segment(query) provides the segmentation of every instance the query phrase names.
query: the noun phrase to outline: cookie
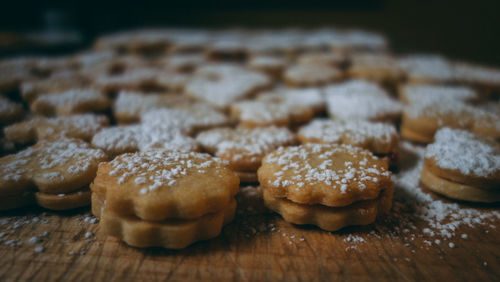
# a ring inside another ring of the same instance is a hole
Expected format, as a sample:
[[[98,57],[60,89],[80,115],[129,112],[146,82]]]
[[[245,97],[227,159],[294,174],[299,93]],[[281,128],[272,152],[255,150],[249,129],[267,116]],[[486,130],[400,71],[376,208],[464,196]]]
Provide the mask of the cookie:
[[[336,231],[348,226],[363,225],[367,225],[372,223],[378,218],[388,213],[392,205],[393,189],[393,185],[383,189],[377,199],[360,201],[345,207],[331,207],[320,205],[308,205],[296,203],[283,198],[276,198],[266,189],[264,189],[263,196],[265,204],[269,209],[281,215],[285,221],[295,224],[302,225],[315,225],[324,230],[331,231]]]
[[[21,119],[24,114],[23,108],[21,104],[18,104],[12,101],[5,97],[0,95],[0,124],[9,124],[15,121]]]
[[[424,158],[424,165],[421,180],[424,185],[431,190],[453,199],[478,202],[493,202],[500,201],[500,161],[500,145],[493,139],[478,136],[466,131],[448,128],[443,128],[436,133],[434,142],[426,147]]]
[[[207,63],[208,62],[206,56],[203,54],[193,53],[195,54],[175,54],[168,56],[161,60],[160,64],[166,68],[175,72],[188,73],[194,71],[197,67]]]
[[[300,128],[297,134],[298,138],[302,144],[310,143],[331,144],[345,144],[363,148],[368,150],[380,157],[387,157],[391,160],[396,158],[398,150],[398,143],[399,138],[396,130],[393,125],[385,123],[377,123],[368,121],[356,120],[347,121],[341,120],[336,120],[316,119],[307,125]]]
[[[20,91],[23,99],[26,103],[30,104],[40,95],[48,93],[58,93],[70,90],[76,88],[83,88],[88,86],[89,81],[83,78],[83,77],[72,74],[70,75],[65,75],[63,79],[60,75],[44,79],[33,80],[23,81],[20,86]]]
[[[116,74],[112,73],[98,76],[94,81],[94,86],[99,89],[105,93],[114,93],[118,92],[122,90],[127,90],[146,91],[150,89],[156,90],[158,88],[157,77],[157,71],[153,69],[149,68],[137,68],[124,72],[120,72]]]
[[[317,86],[341,80],[343,78],[343,74],[340,70],[335,67],[330,66],[323,64],[296,64],[298,65],[291,66],[286,69],[283,75],[283,78],[286,84],[293,87],[298,87]]]
[[[402,118],[401,131],[401,135],[405,138],[412,141],[423,143],[432,143],[435,132],[442,127],[449,127],[467,130],[483,136],[489,136],[498,139],[500,138],[500,118],[496,115],[458,101],[446,101],[439,103],[432,99],[428,101],[422,100],[418,103],[411,104],[405,107]]]
[[[219,234],[223,226],[231,221],[234,216],[236,204],[234,198],[239,186],[239,179],[226,163],[219,159],[200,153],[182,153],[174,151],[157,150],[131,154],[126,154],[118,157],[111,162],[101,164],[92,186],[93,211],[101,218],[100,224],[103,231],[109,235],[115,236],[131,245],[140,247],[157,246],[176,249],[183,248],[196,241],[212,238]]]
[[[156,94],[150,93],[146,94],[141,92],[127,91],[121,91],[115,100],[113,106],[113,114],[118,124],[129,124],[138,122],[142,113],[158,108],[182,106],[190,104],[191,100],[183,95],[161,94]]]
[[[35,197],[37,205],[52,210],[67,210],[87,206],[89,205],[91,197],[90,189],[85,188],[78,191],[67,193],[53,194],[38,192],[35,193]]]
[[[297,57],[297,63],[300,65],[305,64],[318,65],[322,64],[331,66],[336,67],[342,67],[346,62],[346,55],[341,52],[312,52],[308,53],[305,53]]]
[[[419,54],[414,54],[399,59],[399,65],[403,68],[406,73],[406,79],[409,84],[446,84],[454,81],[454,73],[452,65],[447,59],[439,55]]]
[[[182,93],[186,85],[190,80],[191,76],[187,74],[173,72],[171,71],[166,71],[157,71],[156,74],[155,87],[161,90],[172,93]],[[154,88],[149,87],[153,90]]]
[[[160,126],[167,126],[177,128],[184,133],[190,135],[194,135],[200,131],[216,127],[226,126],[230,124],[229,118],[224,114],[209,106],[204,104],[195,103],[191,105],[172,109],[166,108],[157,109],[146,112],[141,115],[141,123],[153,126],[159,125]]]
[[[270,103],[266,101],[257,101],[243,101],[232,104],[230,108],[230,114],[233,120],[237,121],[239,126],[250,128],[272,126],[277,126],[292,127],[307,123],[313,118],[314,112],[312,108],[296,104],[282,103]]]
[[[56,93],[44,94],[35,99],[29,108],[35,113],[46,116],[69,115],[90,112],[101,112],[109,108],[110,104],[110,100],[105,95],[98,91],[93,89],[73,89],[60,93]]]
[[[106,156],[101,150],[93,149],[86,143],[77,139],[61,138],[56,140],[41,140],[35,145],[12,155],[5,156],[0,159],[1,174],[0,183],[0,198],[9,197],[21,200],[8,205],[9,209],[29,204],[36,198],[42,197],[46,194],[67,194],[85,190],[95,176],[99,162],[106,161]],[[76,200],[72,198],[61,197],[60,202],[53,198],[41,201],[42,205],[49,202],[46,208],[67,209],[90,204],[90,198]]]
[[[265,75],[260,73],[247,70],[235,65],[223,64],[203,66],[196,71],[193,78],[186,86],[184,91],[189,96],[214,106],[218,108],[225,109],[234,102],[251,96],[260,90],[268,86],[271,82],[269,78]]]
[[[287,64],[287,60],[284,58],[279,56],[263,55],[257,55],[250,58],[247,63],[247,67],[252,70],[258,71],[266,74],[275,79],[280,79],[285,68]]]
[[[255,129],[238,128],[234,129],[228,128],[222,128],[214,129],[200,133],[196,138],[198,142],[204,150],[220,158],[229,162],[240,178],[241,182],[257,182],[256,170],[260,167],[262,159],[266,154],[271,152],[281,146],[292,145],[296,142],[295,135],[286,128],[272,127],[263,127]]]
[[[370,151],[348,145],[324,144],[306,144],[301,146],[291,147],[282,147],[266,156],[263,160],[258,172],[259,183],[275,198],[285,198],[296,203],[310,205],[319,204],[332,207],[338,207],[347,206],[357,201],[370,200],[377,198],[381,190],[393,185],[388,168],[388,160],[376,158]]]
[[[334,84],[329,86],[324,89],[327,105],[327,110],[329,115],[332,119],[351,120],[367,120],[372,121],[395,122],[399,121],[403,107],[399,102],[391,98],[386,91],[374,83],[361,80],[351,80],[340,84]]]
[[[28,57],[19,57],[15,58],[7,59],[0,60],[0,92],[8,92],[16,89],[23,81],[35,78],[36,76],[32,73],[35,63],[35,59]]]
[[[278,88],[280,87],[268,91],[262,92],[257,96],[256,100],[265,102],[282,104],[297,105],[310,108],[317,114],[323,113],[326,107],[326,104],[322,89],[317,87],[301,88]]]
[[[66,117],[57,117],[51,118],[39,117],[35,117],[29,120],[17,123],[4,128],[4,133],[7,140],[19,144],[25,144],[32,143],[38,140],[63,136],[66,137],[81,139],[85,141],[89,142],[96,133],[103,128],[109,126],[109,121],[107,117],[99,115],[89,114],[83,114],[79,115],[74,115]]]
[[[387,160],[379,159],[366,150],[348,145],[314,144],[307,144],[295,147],[281,148],[266,156],[258,172],[259,181],[263,189],[264,202],[267,207],[283,216],[286,221],[297,224],[311,224],[316,225],[325,230],[334,231],[349,225],[363,225],[372,223],[378,215],[384,214],[391,208],[393,189],[394,185],[388,167]]]
[[[468,63],[458,62],[453,65],[454,77],[457,83],[467,85],[476,89],[479,91],[482,97],[487,98],[496,91],[500,90],[500,71],[498,68],[486,67]]]
[[[362,79],[376,82],[386,87],[391,90],[395,90],[396,86],[405,79],[405,72],[400,66],[397,60],[391,56],[385,55],[365,53],[359,54],[352,54],[350,58],[350,64],[347,70],[347,76],[354,79]]]
[[[480,100],[478,93],[471,88],[467,87],[459,86],[431,85],[413,85],[402,85],[399,89],[399,100],[406,104],[412,104],[419,103],[422,101],[431,101],[433,100],[437,103],[441,103],[446,100],[459,101],[467,103],[474,103]]]
[[[92,145],[104,151],[108,156],[113,157],[126,153],[156,149],[165,149],[183,151],[198,151],[198,146],[194,139],[183,134],[178,128],[169,126],[153,125],[147,123],[136,125],[110,127],[102,130],[92,137]]]

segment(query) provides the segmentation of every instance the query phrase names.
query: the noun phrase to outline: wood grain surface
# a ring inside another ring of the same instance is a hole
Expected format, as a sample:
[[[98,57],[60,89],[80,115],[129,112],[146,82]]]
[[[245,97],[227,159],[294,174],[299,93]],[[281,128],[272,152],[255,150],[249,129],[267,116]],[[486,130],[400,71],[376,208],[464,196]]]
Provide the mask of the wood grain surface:
[[[498,219],[476,226],[462,226],[455,230],[452,238],[433,236],[424,231],[428,223],[412,215],[411,209],[406,209],[403,202],[394,201],[395,212],[371,226],[346,228],[339,232],[326,232],[313,227],[291,225],[265,209],[255,187],[245,187],[237,197],[239,205],[236,219],[225,228],[220,236],[210,241],[199,242],[183,250],[175,251],[158,248],[139,249],[130,247],[99,232],[99,225],[86,208],[62,213],[48,212],[36,207],[0,214],[0,281],[168,281],[317,281],[348,280],[353,281],[382,280],[477,281],[498,281],[500,277],[500,236]],[[499,207],[477,207],[486,213]],[[35,247],[43,247],[43,252],[36,252]],[[47,231],[47,236],[38,236]]]

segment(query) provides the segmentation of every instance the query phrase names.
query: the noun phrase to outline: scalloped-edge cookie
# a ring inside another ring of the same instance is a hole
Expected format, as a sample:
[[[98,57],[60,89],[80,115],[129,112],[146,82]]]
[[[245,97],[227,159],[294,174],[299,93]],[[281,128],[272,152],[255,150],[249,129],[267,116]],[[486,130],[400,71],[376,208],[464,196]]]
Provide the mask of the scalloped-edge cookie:
[[[272,127],[264,127],[255,129],[238,128],[234,129],[228,128],[220,128],[202,132],[198,135],[196,139],[205,150],[214,155],[228,161],[240,178],[241,182],[257,182],[256,170],[260,167],[262,159],[266,154],[271,152],[281,146],[291,145],[296,142],[295,135],[286,128]]]
[[[267,189],[263,189],[263,195],[265,206],[281,215],[285,221],[295,224],[302,225],[315,225],[324,230],[331,231],[336,231],[348,226],[363,225],[367,225],[372,223],[379,217],[388,213],[392,206],[393,186],[389,186],[381,191],[379,196],[375,199],[356,202],[348,206],[342,207],[331,207],[320,205],[307,205],[295,203],[286,199],[274,197]]]
[[[297,87],[318,86],[333,82],[338,81],[342,79],[344,75],[338,68],[323,64],[297,64],[299,65],[290,66],[284,71],[283,78],[286,84],[293,87]]]
[[[451,198],[462,200],[476,201],[481,202],[494,202],[500,199],[500,159],[500,146],[494,139],[481,137],[475,135],[466,131],[447,128],[443,128],[436,133],[435,142],[427,146],[424,157],[424,166],[422,172],[422,182],[430,189]]]
[[[391,172],[387,170],[389,165],[387,159],[379,159],[368,150],[348,145],[324,144],[314,144],[311,143],[294,147],[282,147],[266,156],[263,160],[258,172],[259,183],[270,192],[273,197],[287,199],[299,204],[319,204],[334,207],[346,206],[358,201],[374,199],[378,196],[381,190],[393,185],[391,178]]]
[[[90,184],[95,176],[98,164],[107,159],[105,154],[100,150],[91,148],[88,144],[78,139],[61,138],[54,140],[44,140],[40,141],[35,145],[17,153],[0,158],[0,198],[6,197],[19,196],[24,200],[26,193],[39,192],[49,194],[65,194],[80,190]],[[68,204],[64,208],[74,208],[75,206]],[[87,197],[86,205],[91,199]],[[61,200],[67,200],[61,197]],[[80,206],[81,202],[77,205]]]
[[[414,54],[403,57],[399,59],[399,65],[405,70],[407,82],[413,84],[446,84],[454,81],[454,74],[452,64],[445,58],[439,55],[427,54]]]
[[[71,89],[64,92],[39,95],[33,102],[29,108],[35,113],[46,116],[67,115],[90,112],[100,112],[109,108],[111,101],[102,93],[93,89]]]
[[[206,154],[190,152],[186,153],[176,151],[156,150],[121,155],[110,162],[100,164],[96,177],[91,185],[92,193],[106,194],[106,211],[125,216],[132,215],[147,221],[160,221],[168,219],[194,219],[206,214],[218,212],[229,204],[233,199],[238,190],[239,184],[239,179],[226,162]]]
[[[3,129],[7,140],[20,144],[32,143],[38,140],[62,136],[81,139],[88,142],[99,131],[109,125],[109,121],[107,117],[101,115],[89,114],[83,114],[79,115],[74,115],[66,117],[56,117],[52,118],[38,117],[34,117],[33,119],[13,124]]]
[[[367,149],[378,156],[383,156],[394,157],[397,153],[398,149],[399,139],[396,129],[393,125],[385,123],[377,123],[368,121],[356,120],[349,121],[337,120],[316,119],[307,125],[300,128],[297,135],[302,144],[309,143],[345,144]]]
[[[429,101],[426,103],[441,103],[448,100],[455,101],[461,101],[467,103],[473,103],[479,101],[480,98],[477,92],[471,88],[462,86],[437,85],[423,84],[416,85],[412,84],[404,85],[399,87],[399,100],[406,104],[422,103],[422,101]]]

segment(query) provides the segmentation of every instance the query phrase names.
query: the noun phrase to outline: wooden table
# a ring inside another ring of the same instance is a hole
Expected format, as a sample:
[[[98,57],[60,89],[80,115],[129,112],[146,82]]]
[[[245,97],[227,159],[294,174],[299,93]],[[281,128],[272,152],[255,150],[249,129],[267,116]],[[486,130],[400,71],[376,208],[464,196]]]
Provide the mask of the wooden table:
[[[0,245],[0,281],[22,281],[26,280],[47,281],[152,281],[156,280],[243,281],[283,280],[289,281],[378,280],[500,281],[500,234],[498,220],[490,223],[484,227],[460,227],[453,239],[436,239],[423,231],[427,223],[412,217],[411,211],[394,213],[370,226],[346,228],[340,232],[325,232],[313,227],[299,227],[286,223],[277,215],[268,212],[263,206],[257,193],[250,193],[256,188],[248,187],[238,195],[239,206],[236,218],[216,239],[197,243],[183,250],[175,251],[156,248],[142,249],[132,248],[99,232],[99,226],[87,209],[63,213],[47,212],[37,208],[0,214],[0,231],[3,241]],[[31,237],[50,232],[40,242],[33,244],[29,242]],[[397,210],[404,211],[403,203],[396,202]],[[408,229],[406,225],[408,221],[414,222],[414,229]],[[44,247],[43,252],[35,252],[35,247]],[[462,238],[461,234],[467,234],[467,238]],[[17,242],[23,243],[16,247]]]

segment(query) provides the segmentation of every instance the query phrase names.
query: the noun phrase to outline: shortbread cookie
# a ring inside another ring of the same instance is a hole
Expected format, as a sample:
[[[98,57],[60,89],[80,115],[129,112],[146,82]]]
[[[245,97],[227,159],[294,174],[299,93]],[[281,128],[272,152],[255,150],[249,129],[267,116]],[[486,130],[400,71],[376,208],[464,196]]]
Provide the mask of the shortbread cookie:
[[[253,70],[262,72],[276,79],[280,79],[283,72],[287,64],[287,62],[285,58],[279,56],[261,55],[256,55],[258,56],[253,56],[248,60],[247,64],[248,68]]]
[[[367,225],[372,223],[379,217],[389,212],[392,205],[393,190],[393,186],[389,186],[381,191],[379,196],[375,199],[360,201],[344,207],[331,207],[320,205],[311,205],[299,204],[283,198],[276,198],[266,189],[264,189],[263,198],[267,207],[281,215],[285,221],[295,224],[304,225],[315,225],[324,230],[331,231],[335,231],[343,228],[347,226],[362,225]]]
[[[224,114],[211,107],[204,104],[194,104],[192,105],[173,109],[165,108],[157,109],[146,112],[141,115],[141,122],[144,124],[174,127],[187,134],[193,135],[200,131],[216,127],[226,126],[230,124],[229,118]]]
[[[401,102],[408,104],[420,103],[423,101],[429,101],[428,104],[435,100],[435,103],[442,103],[447,100],[458,101],[469,103],[477,102],[480,98],[477,92],[468,87],[458,86],[430,85],[411,85],[404,85],[399,88],[399,98]]]
[[[17,123],[4,128],[4,132],[6,139],[18,144],[23,144],[32,143],[38,140],[62,136],[81,139],[88,142],[100,130],[109,125],[109,121],[107,117],[101,115],[87,114],[80,115],[74,115],[67,117],[57,117],[53,118],[35,117],[30,120]]]
[[[199,66],[207,63],[207,59],[204,54],[194,53],[192,54],[174,54],[167,57],[161,60],[161,64],[167,68],[175,72],[189,73],[195,70]]]
[[[115,158],[112,162],[100,163],[97,176],[91,186],[92,192],[101,195],[105,194],[106,203],[103,212],[123,216],[135,216],[142,220],[159,222],[170,219],[194,220],[208,214],[217,213],[228,207],[234,200],[234,195],[238,192],[239,179],[226,162],[203,153],[182,153],[177,151],[156,150],[130,154],[125,154]]]
[[[280,103],[272,103],[265,101],[241,101],[230,106],[230,112],[232,119],[237,121],[239,126],[249,128],[271,126],[277,126],[292,127],[304,124],[310,121],[314,117],[314,112],[312,108],[303,106],[298,104]]]
[[[189,105],[191,101],[189,98],[183,95],[159,94],[146,94],[141,92],[121,91],[114,102],[113,109],[113,114],[118,124],[128,124],[138,122],[142,113],[159,108],[183,106]]]
[[[217,65],[210,65],[202,67],[197,70],[193,79],[185,86],[185,93],[193,98],[198,99],[214,106],[225,109],[233,102],[246,98],[252,95],[257,91],[266,87],[271,83],[270,79],[265,75],[257,72],[250,71],[234,65],[222,64]]]
[[[416,54],[401,58],[399,61],[400,66],[405,70],[408,83],[417,84],[444,84],[452,82],[454,79],[454,75],[453,68],[450,62],[442,56],[436,55]]]
[[[263,160],[258,172],[258,178],[261,185],[275,198],[285,198],[296,203],[310,205],[319,204],[332,207],[343,207],[359,201],[376,199],[382,190],[393,186],[387,160],[377,158],[370,152],[364,149],[347,145],[321,144],[307,144],[295,147],[282,147],[266,156]]]
[[[428,143],[432,142],[435,132],[440,128],[445,127],[449,127],[467,130],[483,136],[490,136],[497,139],[500,139],[500,118],[496,115],[458,101],[447,100],[441,103],[437,103],[431,100],[412,104],[406,107],[403,113],[401,128],[401,135],[408,140],[424,143]]]
[[[260,167],[262,159],[266,154],[271,152],[281,146],[292,145],[296,142],[294,134],[285,128],[271,127],[264,127],[255,129],[235,128],[237,129],[223,128],[215,129],[203,132],[198,135],[196,139],[205,150],[214,155],[229,162],[240,178],[241,182],[257,182],[256,170]]]
[[[243,61],[247,58],[247,53],[242,42],[236,38],[217,38],[215,41],[210,43],[207,47],[206,53],[208,57],[213,60],[224,61]]]
[[[23,81],[31,79],[35,77],[32,72],[35,62],[34,58],[26,57],[19,57],[15,58],[0,60],[0,92],[8,92],[16,89]]]
[[[299,64],[290,67],[286,69],[283,75],[284,81],[289,85],[295,87],[302,87],[323,85],[329,83],[341,80],[343,78],[343,74],[340,70],[335,67],[330,66],[322,64]]]
[[[341,52],[313,52],[311,53],[306,53],[301,55],[297,57],[297,64],[304,64],[319,65],[323,64],[335,67],[341,67],[345,64],[346,60],[346,55]]]
[[[308,88],[276,88],[270,91],[263,92],[258,95],[256,100],[265,102],[274,103],[296,105],[312,108],[315,113],[323,113],[326,107],[326,104],[322,89],[314,87],[310,87]]]
[[[3,157],[0,160],[1,173],[0,184],[0,198],[7,197],[13,197],[24,200],[12,204],[12,208],[29,203],[30,202],[25,200],[31,197],[25,194],[38,191],[45,194],[59,194],[70,193],[80,190],[88,185],[95,176],[99,162],[106,161],[106,156],[102,151],[97,149],[93,149],[86,143],[77,139],[72,139],[62,138],[55,140],[44,140],[40,141],[35,145],[24,150],[16,154]],[[82,205],[82,201],[71,202],[76,205],[68,204],[68,198],[61,197],[61,206],[72,208]],[[54,207],[57,201],[51,201],[49,208]],[[85,204],[88,205],[91,199],[87,197]]]
[[[236,209],[236,202],[234,199],[229,205],[219,212],[207,214],[195,219],[182,220],[176,219],[169,219],[161,221],[145,221],[133,215],[129,215],[123,216],[109,211],[95,216],[100,216],[100,224],[103,231],[112,236],[119,238],[129,245],[137,247],[148,247],[155,246],[173,249],[182,249],[195,242],[210,239],[219,235],[223,227],[232,221],[234,217]],[[96,199],[93,192],[92,199],[92,209],[100,210],[104,208],[99,204],[105,201]]]
[[[156,87],[163,90],[163,91],[167,91],[171,93],[182,93],[186,85],[190,80],[191,76],[187,74],[178,73],[170,71],[158,71],[156,74]]]
[[[338,144],[345,144],[363,148],[368,150],[378,156],[387,156],[391,159],[396,157],[398,149],[398,135],[394,126],[386,123],[376,123],[367,121],[355,120],[350,121],[317,119],[300,129],[297,134],[298,138],[302,144],[309,143]]]
[[[354,119],[359,120],[382,121],[387,122],[397,122],[401,116],[402,106],[400,103],[389,97],[388,93],[376,84],[370,82],[359,80],[353,80],[338,84],[330,85],[324,89],[327,103],[328,113],[332,119],[352,120]]]
[[[41,95],[33,101],[30,107],[33,112],[46,116],[65,115],[69,115],[88,112],[101,112],[109,108],[110,104],[110,100],[105,95],[98,91],[91,89],[72,89],[61,93],[54,93]]]
[[[489,138],[479,137],[471,133],[466,131],[447,128],[443,128],[436,133],[435,142],[427,146],[425,154],[424,164],[424,168],[422,172],[422,182],[430,189],[451,198],[462,200],[485,202],[492,202],[500,200],[500,146],[494,139]]]
[[[21,104],[18,104],[8,99],[0,94],[0,124],[9,124],[19,119],[23,116],[24,113],[23,108]]]
[[[500,69],[496,68],[487,67],[466,63],[457,63],[453,65],[454,78],[458,83],[467,85],[476,89],[481,92],[480,94],[486,98],[490,96],[492,91],[498,91],[500,88]]]
[[[144,123],[144,124],[125,126],[119,126],[106,128],[97,133],[92,139],[92,145],[103,150],[108,156],[113,157],[126,153],[156,149],[163,149],[183,151],[198,151],[198,146],[194,139],[183,134],[178,128],[166,125]]]
[[[68,193],[53,194],[38,192],[35,193],[36,203],[40,206],[52,210],[66,210],[81,207],[88,206],[90,202],[91,196],[90,188],[86,187],[80,190]]]
[[[61,76],[53,77],[41,80],[33,80],[23,81],[20,87],[20,91],[23,99],[26,103],[31,104],[39,95],[49,93],[58,93],[70,90],[76,88],[83,88],[88,86],[88,81],[80,76],[73,75],[69,76],[65,76],[62,80]]]
[[[364,79],[377,82],[387,87],[392,90],[399,83],[405,78],[405,73],[398,63],[398,61],[392,57],[387,55],[380,55],[363,53],[361,54],[353,54],[351,57],[351,63],[347,71],[347,75],[352,78],[359,79]]]
[[[121,90],[127,90],[146,91],[150,89],[156,90],[158,88],[157,79],[157,73],[154,69],[146,68],[138,68],[116,74],[101,75],[95,79],[94,84],[95,87],[102,90],[105,93],[115,93]]]

